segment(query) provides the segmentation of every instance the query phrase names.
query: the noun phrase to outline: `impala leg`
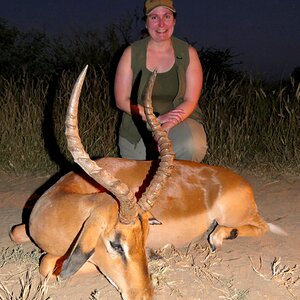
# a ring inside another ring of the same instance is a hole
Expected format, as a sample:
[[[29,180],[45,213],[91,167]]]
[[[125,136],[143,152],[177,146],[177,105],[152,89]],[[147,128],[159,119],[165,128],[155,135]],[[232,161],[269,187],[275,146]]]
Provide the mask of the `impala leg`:
[[[98,271],[98,267],[93,263],[88,261],[76,272],[77,276],[78,274],[82,275],[92,273],[96,271],[97,273]]]
[[[39,271],[42,276],[52,279],[56,278],[60,273],[61,272],[63,261],[67,258],[65,257],[59,257],[49,254],[47,254],[42,257],[39,268]],[[97,271],[97,266],[90,262],[86,262],[76,273],[77,274],[81,274],[81,275],[94,272]]]
[[[17,225],[12,228],[9,234],[11,240],[16,243],[19,244],[29,241],[30,239],[27,234],[25,224],[19,224],[21,225]]]
[[[215,229],[209,236],[209,237],[208,241],[212,251],[214,251],[222,245],[224,239],[234,239],[239,236],[246,236],[251,237],[263,235],[265,233],[269,230],[269,227],[265,221],[258,215],[249,223],[251,224],[247,225],[239,226],[235,227],[229,227],[217,225]]]
[[[235,239],[238,235],[238,229],[236,228],[228,227],[217,225],[214,231],[209,235],[208,240],[212,252],[215,252],[217,248],[220,248],[222,244],[224,239]]]
[[[45,254],[42,258],[40,262],[39,271],[42,276],[52,278],[52,277],[55,278],[58,274],[60,271],[61,265],[60,267],[59,261],[59,257],[49,254]]]

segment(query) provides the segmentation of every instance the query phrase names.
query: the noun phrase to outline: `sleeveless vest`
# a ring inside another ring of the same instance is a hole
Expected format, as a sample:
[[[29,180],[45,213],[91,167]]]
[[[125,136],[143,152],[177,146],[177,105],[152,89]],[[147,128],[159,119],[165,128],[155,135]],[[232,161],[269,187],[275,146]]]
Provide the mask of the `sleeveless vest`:
[[[133,76],[131,98],[130,97],[132,104],[138,104],[143,105],[143,95],[146,84],[152,72],[146,69],[146,57],[147,45],[149,41],[149,37],[146,37],[131,44],[131,65]],[[178,91],[176,97],[172,100],[171,107],[174,108],[183,102],[183,98],[185,93],[186,85],[185,73],[189,63],[189,54],[188,50],[189,44],[177,38],[171,37],[175,55],[175,63],[173,67],[177,73],[177,79]],[[151,140],[151,133],[147,130],[145,122],[138,118],[127,114],[128,113],[123,113],[119,133],[123,137],[133,144],[137,144],[142,137],[146,144],[147,140]],[[198,106],[190,117],[198,121],[200,113],[199,107]],[[154,111],[160,112],[158,108]]]

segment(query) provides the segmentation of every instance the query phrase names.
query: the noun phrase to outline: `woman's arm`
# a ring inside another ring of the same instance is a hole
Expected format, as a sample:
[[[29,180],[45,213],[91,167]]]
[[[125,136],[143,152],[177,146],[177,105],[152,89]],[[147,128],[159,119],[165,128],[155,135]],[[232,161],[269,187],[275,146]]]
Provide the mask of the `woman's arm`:
[[[131,48],[129,45],[125,50],[119,62],[116,72],[114,86],[114,93],[115,97],[116,105],[119,109],[125,112],[130,115],[135,115],[141,117],[145,122],[146,119],[143,106],[137,104],[133,105],[131,102],[130,97],[132,89],[132,79],[133,75],[131,67]]]
[[[158,117],[158,121],[162,124],[163,129],[168,132],[171,128],[190,116],[198,104],[202,88],[203,79],[203,75],[202,68],[197,52],[194,48],[190,46],[189,49],[190,62],[187,69],[186,74],[186,89],[184,97],[183,102],[171,111],[165,114]]]

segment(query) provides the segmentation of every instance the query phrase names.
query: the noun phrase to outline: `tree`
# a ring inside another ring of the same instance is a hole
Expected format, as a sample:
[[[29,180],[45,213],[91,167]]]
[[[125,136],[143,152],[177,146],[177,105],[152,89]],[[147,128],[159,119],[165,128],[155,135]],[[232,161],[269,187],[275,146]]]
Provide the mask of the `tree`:
[[[4,76],[9,76],[25,72],[38,76],[43,75],[46,71],[46,74],[51,66],[51,59],[49,53],[50,47],[50,42],[44,33],[34,31],[23,33],[15,27],[11,27],[4,20],[0,20],[0,74]]]
[[[18,29],[14,27],[10,27],[6,24],[8,23],[2,19],[0,19],[0,69],[1,74],[3,74],[7,72],[12,66],[10,65],[12,60],[14,60],[15,56],[14,45],[15,47],[15,42],[18,37],[20,33]]]
[[[231,80],[240,76],[240,72],[234,70],[234,66],[242,63],[241,61],[237,62],[234,62],[234,59],[239,56],[232,54],[230,49],[223,49],[225,50],[214,48],[201,48],[198,52],[202,65],[206,79],[207,84],[209,85],[211,81],[217,77],[219,78],[223,77],[226,79]]]
[[[299,66],[295,68],[292,73],[291,76],[294,80],[296,84],[300,83],[300,66]]]

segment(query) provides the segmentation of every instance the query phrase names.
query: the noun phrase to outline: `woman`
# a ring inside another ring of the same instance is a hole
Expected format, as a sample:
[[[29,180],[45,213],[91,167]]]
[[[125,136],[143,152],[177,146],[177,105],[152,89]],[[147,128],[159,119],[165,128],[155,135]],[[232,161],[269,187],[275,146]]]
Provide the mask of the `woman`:
[[[176,11],[172,0],[147,0],[144,7],[145,19],[145,26],[148,31],[149,36],[133,43],[124,51],[117,68],[114,89],[117,107],[123,111],[123,115],[119,135],[119,143],[120,155],[126,158],[138,160],[154,159],[157,152],[150,133],[147,129],[143,105],[143,94],[146,83],[152,71],[156,69],[158,73],[153,90],[153,107],[162,128],[167,131],[171,140],[176,159],[197,161],[201,161],[204,157],[207,149],[205,132],[202,125],[199,121],[199,111],[198,102],[202,87],[202,67],[196,50],[185,42],[173,37],[173,33],[176,21]]]

